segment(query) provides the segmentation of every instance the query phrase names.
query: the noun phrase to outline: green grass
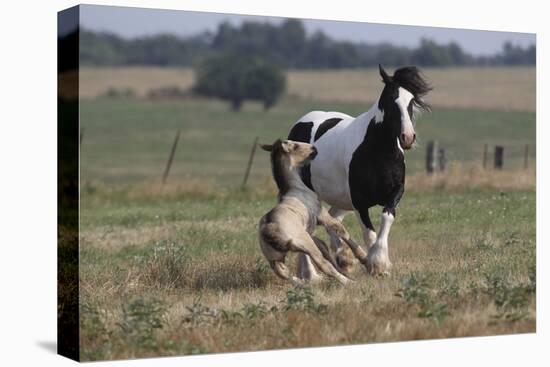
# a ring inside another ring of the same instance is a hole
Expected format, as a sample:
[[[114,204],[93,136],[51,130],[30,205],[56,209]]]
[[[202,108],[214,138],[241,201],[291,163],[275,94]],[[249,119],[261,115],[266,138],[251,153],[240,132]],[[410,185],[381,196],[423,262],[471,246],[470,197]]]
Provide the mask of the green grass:
[[[133,202],[118,193],[107,197],[84,193],[81,213],[81,304],[87,307],[81,319],[83,358],[96,359],[248,350],[300,346],[308,346],[496,334],[534,331],[535,319],[534,285],[530,277],[535,267],[535,195],[533,191],[516,190],[499,192],[477,190],[458,192],[407,193],[404,197],[390,236],[390,255],[394,265],[390,277],[382,279],[369,278],[357,264],[354,274],[357,282],[345,288],[327,281],[303,293],[285,294],[293,288],[276,278],[261,255],[256,235],[257,221],[274,203],[273,195],[236,192],[209,198],[143,198]],[[360,240],[359,228],[352,215],[344,221],[353,237]],[[155,312],[138,312],[135,317],[128,314],[137,308],[155,308]],[[373,208],[370,215],[378,226],[380,210]],[[255,335],[245,334],[252,327]],[[295,265],[291,255],[288,265]]]
[[[182,131],[170,177],[186,179],[194,178],[207,179],[226,187],[238,185],[242,179],[254,137],[259,136],[261,142],[271,142],[278,137],[285,137],[293,123],[308,111],[318,109],[342,111],[352,115],[357,115],[369,108],[362,104],[319,102],[287,99],[266,114],[258,104],[247,104],[241,113],[231,112],[225,103],[200,100],[191,100],[156,102],[135,99],[117,100],[100,99],[81,101],[81,125],[84,130],[84,138],[81,150],[81,175],[83,182],[132,183],[143,181],[159,181],[164,170],[170,149],[177,129]],[[408,152],[406,157],[409,174],[423,170],[426,141],[436,140],[446,149],[449,160],[470,161],[481,161],[483,144],[489,144],[490,150],[495,144],[505,145],[505,168],[516,168],[522,165],[524,145],[529,143],[531,155],[535,153],[535,114],[528,112],[504,112],[492,111],[436,109],[433,113],[421,115],[416,127],[420,144],[419,148]],[[251,182],[256,184],[263,183],[270,172],[264,152],[258,152],[252,169]]]
[[[258,151],[248,189],[239,188],[254,136],[259,136],[264,143],[286,135],[292,122],[312,109],[340,110],[356,116],[366,108],[360,104],[315,102],[287,99],[267,114],[256,104],[247,104],[241,113],[230,112],[226,104],[199,100],[152,102],[137,99],[101,100],[81,101],[81,122],[85,135],[81,151],[80,252],[80,315],[82,359],[92,360],[252,350],[529,332],[535,331],[535,199],[533,169],[519,175],[524,143],[535,152],[535,117],[534,113],[438,109],[422,116],[417,125],[421,147],[406,154],[409,175],[424,170],[424,142],[436,138],[446,149],[450,159],[462,162],[479,161],[483,143],[505,145],[507,172],[472,170],[465,166],[438,177],[411,176],[390,235],[390,257],[394,265],[390,277],[379,279],[367,276],[358,264],[354,269],[355,284],[343,287],[329,280],[310,288],[294,288],[275,277],[260,252],[257,236],[258,219],[275,204],[275,194],[266,154]],[[159,183],[176,130],[183,131],[167,185]],[[351,214],[345,222],[353,238],[362,243],[358,224]],[[378,228],[380,209],[373,207],[371,217]],[[510,177],[527,177],[503,186],[500,181]],[[289,256],[288,263],[294,269],[294,256]]]

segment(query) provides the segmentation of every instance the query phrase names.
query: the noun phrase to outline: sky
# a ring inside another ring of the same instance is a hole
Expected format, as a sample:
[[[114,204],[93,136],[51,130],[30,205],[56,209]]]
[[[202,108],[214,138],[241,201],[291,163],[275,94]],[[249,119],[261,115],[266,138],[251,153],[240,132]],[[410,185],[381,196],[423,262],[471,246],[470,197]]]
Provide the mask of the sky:
[[[357,42],[362,41],[369,43],[388,42],[398,46],[415,47],[419,45],[421,38],[428,38],[440,43],[456,42],[466,51],[476,55],[491,55],[500,51],[504,42],[510,41],[514,44],[525,47],[535,43],[535,34],[521,33],[469,30],[446,28],[392,25],[369,23],[307,19],[303,21],[308,35],[320,29],[333,39]],[[237,15],[228,14],[139,8],[83,5],[80,12],[81,26],[87,30],[112,32],[125,38],[132,38],[167,33],[182,36],[191,36],[207,30],[215,32],[220,22],[227,21],[234,25],[239,25],[244,21],[250,20],[278,24],[286,18]]]

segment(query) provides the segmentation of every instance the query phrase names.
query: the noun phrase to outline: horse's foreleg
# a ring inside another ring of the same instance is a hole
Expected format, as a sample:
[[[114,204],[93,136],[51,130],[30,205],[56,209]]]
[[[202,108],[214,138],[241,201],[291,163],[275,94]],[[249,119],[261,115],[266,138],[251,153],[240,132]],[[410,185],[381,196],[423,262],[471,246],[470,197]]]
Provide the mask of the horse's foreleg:
[[[395,211],[403,192],[403,186],[400,186],[392,197],[392,199],[388,205],[384,207],[381,217],[381,225],[375,242],[369,250],[367,260],[367,271],[373,275],[388,275],[392,264],[389,258],[388,240],[390,229],[395,217]]]
[[[359,212],[356,212],[359,223],[362,231],[364,243],[368,251],[372,246],[373,246],[377,239],[377,235],[373,225],[370,219],[368,208],[364,209]]]
[[[368,253],[366,265],[367,271],[372,275],[378,276],[379,275],[388,275],[392,264],[390,263],[388,248],[388,237],[394,218],[393,214],[385,211],[383,211],[381,218],[381,223],[379,232],[376,241],[369,250]]]

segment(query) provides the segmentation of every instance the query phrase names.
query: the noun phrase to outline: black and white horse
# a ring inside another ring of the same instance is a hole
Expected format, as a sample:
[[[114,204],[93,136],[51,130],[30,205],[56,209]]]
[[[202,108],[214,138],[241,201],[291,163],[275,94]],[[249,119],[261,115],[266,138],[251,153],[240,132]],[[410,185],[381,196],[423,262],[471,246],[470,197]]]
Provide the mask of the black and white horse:
[[[380,65],[379,69],[384,87],[378,99],[368,111],[356,117],[337,112],[311,111],[295,122],[287,139],[314,144],[318,151],[318,157],[308,166],[302,167],[301,176],[306,185],[316,191],[322,200],[331,206],[329,213],[339,220],[343,220],[344,216],[351,211],[355,211],[360,222],[368,255],[366,266],[369,273],[375,275],[387,274],[391,265],[388,253],[388,235],[396,213],[396,209],[404,192],[405,174],[404,150],[410,149],[417,138],[413,122],[416,111],[428,110],[429,106],[423,101],[423,97],[432,89],[416,67],[404,67],[399,69],[390,77]],[[332,247],[336,250],[338,263],[344,268],[349,264],[346,259],[350,255],[335,234],[330,233]],[[369,217],[369,208],[377,205],[383,206],[380,229],[377,234]]]

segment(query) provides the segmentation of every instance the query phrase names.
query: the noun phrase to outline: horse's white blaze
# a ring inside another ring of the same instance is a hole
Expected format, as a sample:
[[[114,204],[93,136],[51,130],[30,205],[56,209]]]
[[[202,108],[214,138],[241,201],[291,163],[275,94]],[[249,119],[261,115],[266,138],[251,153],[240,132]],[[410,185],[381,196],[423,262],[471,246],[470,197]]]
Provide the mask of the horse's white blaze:
[[[411,137],[411,140],[414,133],[414,128],[411,119],[407,110],[408,105],[414,97],[412,93],[401,87],[399,87],[399,93],[398,97],[395,101],[401,113],[401,133]]]

